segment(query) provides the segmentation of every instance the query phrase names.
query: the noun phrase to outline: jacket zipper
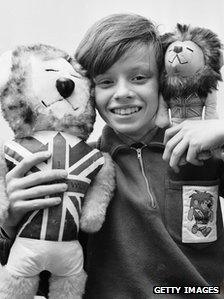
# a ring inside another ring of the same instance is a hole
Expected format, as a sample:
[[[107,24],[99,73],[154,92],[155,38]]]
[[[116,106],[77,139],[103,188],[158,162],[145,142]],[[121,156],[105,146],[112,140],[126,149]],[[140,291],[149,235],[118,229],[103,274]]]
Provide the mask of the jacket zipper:
[[[150,199],[151,206],[152,208],[156,208],[155,200],[154,199],[151,191],[150,190],[149,182],[146,176],[143,163],[142,154],[142,149],[145,147],[143,146],[144,147],[135,149],[137,153],[137,157],[139,161],[142,174],[146,184],[148,195]]]

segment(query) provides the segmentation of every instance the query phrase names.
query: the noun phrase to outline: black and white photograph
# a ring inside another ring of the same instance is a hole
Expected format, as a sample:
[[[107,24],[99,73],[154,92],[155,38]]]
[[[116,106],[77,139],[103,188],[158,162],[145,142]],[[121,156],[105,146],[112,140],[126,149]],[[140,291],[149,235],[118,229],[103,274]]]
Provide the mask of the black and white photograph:
[[[219,299],[224,298],[224,72],[224,2],[220,0],[122,0],[105,1],[101,0],[19,0],[0,1],[0,299]]]

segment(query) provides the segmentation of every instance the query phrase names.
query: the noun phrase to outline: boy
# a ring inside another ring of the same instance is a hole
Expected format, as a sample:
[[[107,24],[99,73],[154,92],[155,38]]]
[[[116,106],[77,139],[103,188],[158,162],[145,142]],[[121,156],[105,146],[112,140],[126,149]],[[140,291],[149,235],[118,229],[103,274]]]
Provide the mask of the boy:
[[[100,21],[90,29],[77,50],[76,57],[87,71],[87,75],[92,79],[95,86],[95,99],[97,108],[107,124],[98,143],[98,148],[111,154],[116,166],[117,188],[113,199],[109,207],[105,223],[100,232],[90,237],[87,260],[88,264],[88,278],[85,298],[109,299],[178,298],[190,297],[203,298],[219,298],[215,288],[210,288],[210,295],[202,294],[186,293],[189,289],[183,287],[216,286],[222,282],[224,274],[224,240],[218,192],[222,193],[221,178],[224,169],[222,161],[210,159],[200,166],[189,164],[181,167],[178,174],[173,171],[162,158],[164,148],[163,141],[163,132],[155,127],[155,120],[158,104],[158,78],[162,55],[159,41],[155,28],[149,20],[137,15],[121,14],[110,16]],[[27,204],[27,199],[31,197],[36,181],[21,177],[28,170],[20,169],[8,179],[9,197],[20,207]],[[179,158],[172,158],[174,149],[183,138],[181,126],[177,132],[180,136],[175,140],[175,133],[170,128],[165,139],[167,145],[164,155],[164,159],[171,162],[171,166],[177,167]],[[6,232],[14,231],[11,217],[4,228]],[[224,141],[224,132],[218,136],[213,132],[214,138],[221,145]],[[36,164],[33,160],[26,163],[26,169]],[[50,176],[46,174],[41,183],[46,183]],[[188,150],[189,141],[180,147]],[[12,205],[11,210],[13,215],[18,215]],[[20,190],[20,201],[15,195]],[[35,208],[31,201],[28,209]],[[51,193],[50,186],[45,186]],[[159,285],[165,288],[154,288]],[[23,213],[21,207],[19,216]],[[208,126],[206,121],[203,126]]]
[[[110,153],[116,164],[117,189],[108,211],[107,218],[101,231],[90,237],[88,258],[88,279],[86,287],[86,298],[112,299],[117,298],[160,298],[176,296],[182,298],[186,296],[184,286],[218,286],[224,278],[224,239],[221,213],[218,198],[218,184],[222,192],[220,179],[224,170],[222,161],[209,159],[201,167],[190,164],[181,167],[179,173],[175,173],[162,159],[163,149],[163,132],[155,127],[155,120],[158,104],[158,78],[162,54],[156,30],[150,21],[139,15],[111,15],[98,22],[89,30],[77,49],[76,58],[87,71],[87,75],[92,78],[95,86],[95,100],[98,111],[107,124],[98,143],[99,148]],[[182,156],[187,148],[191,149],[191,137],[183,146],[181,142],[185,137],[181,130],[170,128],[164,141],[168,143],[163,157],[177,170],[178,164],[178,146]],[[218,121],[213,123],[212,136],[214,140],[213,144],[207,135],[203,143],[208,142],[206,149],[224,142],[224,128]],[[153,288],[156,286],[179,286],[180,290]],[[208,298],[215,298],[215,289],[210,291]],[[200,297],[199,293],[191,293],[189,298]],[[217,126],[221,127],[218,133],[214,133]],[[211,126],[211,122],[199,126]],[[206,298],[206,294],[202,294],[201,298]],[[186,158],[192,162],[191,156]]]

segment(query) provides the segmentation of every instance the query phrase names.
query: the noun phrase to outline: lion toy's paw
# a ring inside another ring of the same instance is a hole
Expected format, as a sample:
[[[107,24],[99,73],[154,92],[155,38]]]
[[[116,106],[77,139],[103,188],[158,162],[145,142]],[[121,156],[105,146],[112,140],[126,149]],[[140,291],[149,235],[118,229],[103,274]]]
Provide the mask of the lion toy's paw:
[[[100,230],[105,219],[105,212],[103,211],[92,210],[84,213],[83,214],[81,217],[80,222],[80,226],[82,230],[89,233],[93,233],[98,231]]]

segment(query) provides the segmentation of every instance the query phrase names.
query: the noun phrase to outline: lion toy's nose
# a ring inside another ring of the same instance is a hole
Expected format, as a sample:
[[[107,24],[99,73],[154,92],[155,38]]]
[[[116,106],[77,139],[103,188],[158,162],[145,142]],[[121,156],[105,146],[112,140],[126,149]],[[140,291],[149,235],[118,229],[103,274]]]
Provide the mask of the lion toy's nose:
[[[74,84],[73,80],[66,78],[62,77],[58,79],[57,79],[56,83],[56,87],[61,96],[66,99],[67,98],[72,94],[75,87],[75,82]]]
[[[178,53],[182,52],[183,48],[182,46],[174,46],[173,52],[174,51],[176,53]]]

